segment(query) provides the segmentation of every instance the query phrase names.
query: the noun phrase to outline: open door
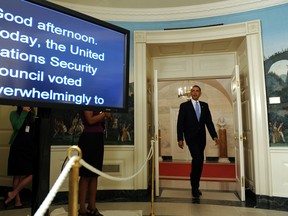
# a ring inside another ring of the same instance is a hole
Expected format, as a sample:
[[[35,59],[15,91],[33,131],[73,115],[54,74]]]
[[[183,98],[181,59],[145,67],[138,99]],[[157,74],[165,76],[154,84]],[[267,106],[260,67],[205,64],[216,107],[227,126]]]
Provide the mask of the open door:
[[[158,124],[159,126],[158,115],[158,74],[157,70],[154,70],[153,77],[153,85],[152,92],[153,90],[152,96],[153,106],[152,113],[153,119],[152,123],[154,124],[153,130],[154,138],[154,143],[155,149],[154,153],[155,161],[154,159],[155,165],[155,195],[158,196],[159,196],[159,145],[159,129]]]
[[[236,186],[237,192],[241,201],[245,201],[245,181],[244,158],[243,135],[242,114],[241,93],[240,82],[239,67],[240,66],[236,65],[234,71],[231,82],[232,100],[233,109],[234,125],[234,134],[235,155],[236,177]]]

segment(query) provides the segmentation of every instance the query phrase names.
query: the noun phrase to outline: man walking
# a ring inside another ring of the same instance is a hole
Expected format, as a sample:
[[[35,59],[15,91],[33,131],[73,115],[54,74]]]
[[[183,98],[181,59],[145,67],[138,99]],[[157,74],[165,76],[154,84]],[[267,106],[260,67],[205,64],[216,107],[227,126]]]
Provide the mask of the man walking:
[[[188,101],[181,104],[179,111],[177,125],[177,136],[178,146],[183,149],[184,145],[184,138],[189,149],[192,159],[190,179],[192,190],[192,197],[199,198],[202,194],[199,189],[199,185],[203,167],[204,159],[204,152],[206,144],[206,133],[205,124],[210,134],[210,135],[217,145],[219,144],[218,138],[212,119],[208,104],[204,102],[198,100],[201,95],[201,89],[198,85],[194,85],[191,89],[191,95],[192,99]]]

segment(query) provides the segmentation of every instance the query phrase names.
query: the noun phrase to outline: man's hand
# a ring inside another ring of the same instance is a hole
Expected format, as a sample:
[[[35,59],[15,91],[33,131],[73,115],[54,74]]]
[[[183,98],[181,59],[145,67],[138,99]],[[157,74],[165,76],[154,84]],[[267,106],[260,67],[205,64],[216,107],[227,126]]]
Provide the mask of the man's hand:
[[[214,138],[215,144],[216,145],[220,145],[221,144],[220,140],[216,137]]]
[[[184,144],[183,140],[179,140],[181,141],[178,141],[178,145],[182,150],[184,146]]]

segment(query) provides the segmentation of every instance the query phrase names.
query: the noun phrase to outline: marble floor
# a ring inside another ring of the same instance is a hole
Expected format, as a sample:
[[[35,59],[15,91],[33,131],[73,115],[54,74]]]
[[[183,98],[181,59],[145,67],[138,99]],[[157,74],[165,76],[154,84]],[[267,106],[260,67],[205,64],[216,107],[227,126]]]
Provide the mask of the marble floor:
[[[203,194],[200,199],[193,199],[191,196],[191,192],[189,186],[188,181],[180,181],[162,180],[160,183],[159,197],[155,197],[155,200],[152,204],[149,198],[134,200],[100,200],[97,204],[98,209],[106,216],[116,215],[117,216],[135,216],[147,216],[151,215],[168,216],[187,216],[191,215],[196,216],[288,216],[288,211],[267,209],[257,207],[254,202],[248,199],[244,202],[241,202],[235,192],[233,183],[217,182],[201,182],[201,189]],[[0,216],[31,216],[31,208],[25,208],[18,210],[12,208],[8,210],[0,209]],[[50,206],[49,211],[52,212],[61,209],[68,212],[67,204],[54,204]],[[63,214],[58,214],[62,216]]]
[[[154,202],[154,211],[151,210],[151,203],[145,202],[116,202],[108,203],[101,203],[97,204],[98,209],[105,215],[104,212],[108,210],[117,210],[120,212],[126,210],[130,211],[135,210],[137,212],[141,211],[143,216],[153,215],[164,216],[228,216],[287,216],[288,212],[279,211],[262,209],[258,209],[246,207],[227,206],[223,205],[203,204],[184,203],[166,202]],[[0,214],[2,216],[27,216],[32,214],[29,208],[19,210],[13,210],[1,211]],[[53,212],[53,209],[63,207],[67,211],[67,206],[52,206],[49,210]],[[114,216],[120,216],[119,214]]]

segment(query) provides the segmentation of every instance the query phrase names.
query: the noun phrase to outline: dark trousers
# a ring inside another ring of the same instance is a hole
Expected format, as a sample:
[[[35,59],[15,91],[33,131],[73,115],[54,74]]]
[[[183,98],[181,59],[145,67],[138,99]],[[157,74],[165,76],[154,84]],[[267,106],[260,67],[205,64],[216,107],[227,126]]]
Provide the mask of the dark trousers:
[[[192,157],[191,167],[190,180],[191,185],[192,189],[198,189],[199,187],[200,179],[202,174],[204,159],[204,154],[193,154]]]

